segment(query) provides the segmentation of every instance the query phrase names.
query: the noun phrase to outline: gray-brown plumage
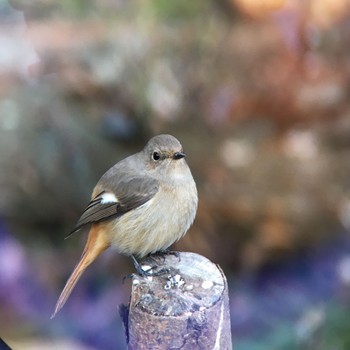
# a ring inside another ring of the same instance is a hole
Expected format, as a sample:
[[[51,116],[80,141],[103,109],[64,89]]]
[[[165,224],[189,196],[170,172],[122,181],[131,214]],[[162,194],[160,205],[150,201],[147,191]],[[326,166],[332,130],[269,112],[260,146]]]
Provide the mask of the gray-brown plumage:
[[[63,306],[81,275],[90,264],[105,250],[109,247],[113,247],[118,252],[126,255],[142,257],[166,249],[186,233],[193,221],[196,213],[198,200],[196,186],[186,161],[180,142],[174,137],[170,135],[159,135],[152,138],[146,145],[143,150],[117,163],[103,175],[93,190],[91,201],[82,214],[75,227],[69,235],[77,231],[86,225],[92,224],[87,242],[80,260],[67,282],[57,302],[52,318]]]

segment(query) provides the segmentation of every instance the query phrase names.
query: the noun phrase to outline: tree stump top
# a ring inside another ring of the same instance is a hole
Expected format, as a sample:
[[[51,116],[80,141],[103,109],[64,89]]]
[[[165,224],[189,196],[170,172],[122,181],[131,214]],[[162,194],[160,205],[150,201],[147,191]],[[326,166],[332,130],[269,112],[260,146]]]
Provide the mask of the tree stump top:
[[[221,270],[214,264],[202,256],[192,253],[181,253],[179,256],[169,255],[157,258],[159,264],[161,269],[168,269],[170,272],[159,276],[146,277],[134,276],[133,281],[133,298],[136,303],[136,307],[140,308],[145,312],[158,316],[180,316],[196,311],[200,311],[204,308],[210,308],[220,299],[225,288],[225,279]],[[148,269],[154,265],[154,260],[150,258],[143,262],[143,268]]]

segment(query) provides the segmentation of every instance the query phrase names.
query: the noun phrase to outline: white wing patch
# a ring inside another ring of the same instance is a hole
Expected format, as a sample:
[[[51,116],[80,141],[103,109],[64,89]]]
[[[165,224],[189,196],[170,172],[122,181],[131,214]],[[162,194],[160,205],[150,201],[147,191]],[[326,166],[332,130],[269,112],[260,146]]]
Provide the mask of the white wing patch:
[[[112,193],[103,193],[101,197],[101,202],[99,203],[104,204],[113,203],[117,203],[118,201],[117,197]]]

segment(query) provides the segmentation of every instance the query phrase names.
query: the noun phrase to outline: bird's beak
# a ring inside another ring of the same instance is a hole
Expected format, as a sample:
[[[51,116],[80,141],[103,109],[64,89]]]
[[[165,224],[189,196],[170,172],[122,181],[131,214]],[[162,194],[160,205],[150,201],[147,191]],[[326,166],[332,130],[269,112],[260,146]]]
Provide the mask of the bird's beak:
[[[173,157],[173,158],[177,160],[177,159],[181,159],[185,157],[186,156],[185,153],[181,152],[176,152]]]

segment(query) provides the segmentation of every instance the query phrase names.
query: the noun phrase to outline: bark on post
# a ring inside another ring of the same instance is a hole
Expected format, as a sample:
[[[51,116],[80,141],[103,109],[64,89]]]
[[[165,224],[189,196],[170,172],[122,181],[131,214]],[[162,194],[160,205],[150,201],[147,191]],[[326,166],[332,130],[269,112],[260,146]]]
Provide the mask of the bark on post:
[[[128,313],[127,328],[128,350],[160,350],[179,349],[204,350],[208,349],[215,350],[232,350],[230,323],[228,292],[226,279],[222,271],[219,267],[202,256],[192,253],[179,253],[179,256],[169,255],[157,258],[158,265],[162,268],[170,269],[168,274],[143,278],[137,275],[133,276],[132,291]],[[154,260],[148,259],[142,263],[151,266],[155,265]]]

